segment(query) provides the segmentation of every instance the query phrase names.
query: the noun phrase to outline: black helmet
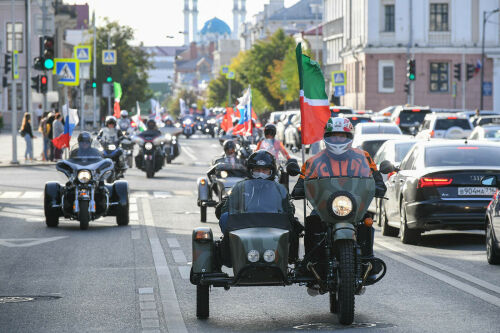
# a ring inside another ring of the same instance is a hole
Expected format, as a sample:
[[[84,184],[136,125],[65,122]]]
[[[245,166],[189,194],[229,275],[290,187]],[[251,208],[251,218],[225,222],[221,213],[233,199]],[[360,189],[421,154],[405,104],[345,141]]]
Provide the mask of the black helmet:
[[[85,131],[79,134],[77,139],[79,147],[81,147],[83,148],[82,144],[88,147],[85,147],[85,149],[89,148],[92,142],[92,137],[90,133]]]
[[[114,124],[116,127],[116,118],[113,116],[109,116],[107,117],[106,118],[105,125]]]
[[[225,153],[227,154],[228,151],[232,149],[232,150],[236,150],[236,145],[234,141],[232,140],[226,140],[223,144],[223,148]]]
[[[265,150],[260,150],[251,154],[247,161],[247,169],[249,174],[251,178],[255,178],[252,175],[252,170],[257,167],[262,168],[267,168],[271,170],[271,174],[266,179],[271,180],[275,178],[277,171],[276,166],[276,162],[275,158],[272,154]]]
[[[155,120],[151,119],[149,119],[146,124],[147,129],[150,130],[154,130],[156,126],[156,124]]]
[[[272,135],[273,137],[276,135],[277,129],[276,131],[276,126],[273,124],[267,124],[264,129],[264,135]]]

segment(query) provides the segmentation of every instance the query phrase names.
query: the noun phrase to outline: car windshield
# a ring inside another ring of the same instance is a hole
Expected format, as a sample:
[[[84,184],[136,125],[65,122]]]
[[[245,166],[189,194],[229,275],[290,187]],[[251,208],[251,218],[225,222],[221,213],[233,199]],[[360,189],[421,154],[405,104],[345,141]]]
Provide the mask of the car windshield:
[[[457,118],[449,117],[451,118],[441,119],[437,119],[436,122],[435,126],[435,130],[447,130],[452,127],[459,127],[465,130],[471,130],[471,126],[468,120],[463,118]]]
[[[395,145],[395,162],[399,163],[400,162],[401,162],[408,152],[413,146],[416,142],[403,142]]]
[[[428,147],[425,150],[425,167],[450,166],[496,166],[500,165],[500,147],[484,146],[474,146],[465,145],[461,146],[450,146]]]
[[[418,125],[422,123],[424,119],[426,114],[430,113],[430,111],[428,110],[422,110],[416,111],[417,109],[413,110],[404,110],[400,112],[399,119],[401,124],[418,124]]]
[[[399,127],[390,125],[391,126],[379,124],[381,125],[367,126],[361,127],[361,134],[377,134],[381,133],[390,134],[401,134],[401,129],[400,131]]]
[[[485,138],[492,139],[500,139],[500,129],[493,129],[489,130],[485,130]]]
[[[370,154],[370,156],[375,156],[375,155],[384,142],[388,140],[371,140],[369,141],[365,141],[361,144],[360,148]]]

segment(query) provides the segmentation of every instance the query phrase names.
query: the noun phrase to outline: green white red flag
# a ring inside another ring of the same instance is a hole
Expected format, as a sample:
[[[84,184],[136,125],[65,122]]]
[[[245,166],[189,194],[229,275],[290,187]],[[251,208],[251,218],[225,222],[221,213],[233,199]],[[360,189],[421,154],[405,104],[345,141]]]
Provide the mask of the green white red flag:
[[[327,95],[325,91],[325,81],[319,63],[307,56],[302,54],[301,42],[296,46],[296,53],[300,84],[300,100],[301,120],[302,144],[311,144],[322,139],[325,125],[330,117],[329,103]]]

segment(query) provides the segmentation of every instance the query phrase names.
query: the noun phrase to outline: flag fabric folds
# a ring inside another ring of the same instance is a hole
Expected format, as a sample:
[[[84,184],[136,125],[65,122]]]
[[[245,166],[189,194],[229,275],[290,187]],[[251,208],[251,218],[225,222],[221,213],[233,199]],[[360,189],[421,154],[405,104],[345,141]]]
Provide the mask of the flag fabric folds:
[[[70,109],[67,104],[62,107],[63,115],[65,121],[63,134],[57,137],[52,140],[53,143],[56,148],[61,149],[69,146],[70,140],[74,129],[78,123],[79,119],[77,109]]]
[[[237,107],[240,113],[240,119],[237,125],[234,127],[233,132],[234,135],[239,135],[248,136],[252,135],[252,101],[251,88],[250,85],[242,97],[238,98],[239,103]]]
[[[188,114],[188,109],[185,102],[182,98],[179,99],[180,111],[180,116],[184,116]]]
[[[221,127],[226,133],[233,128],[233,116],[234,112],[232,108],[228,107],[226,108],[226,112],[224,115],[223,119],[221,123]]]
[[[136,127],[140,132],[144,131],[146,128],[146,127],[142,121],[141,118],[140,114],[141,112],[140,107],[138,102],[136,102],[137,113],[133,116],[131,118],[131,125],[132,127]]]
[[[302,54],[301,43],[296,46],[296,53],[300,84],[300,102],[301,118],[302,140],[302,144],[311,144],[323,138],[324,127],[330,116],[329,104],[327,95],[325,91],[325,81],[319,63],[307,56]]]

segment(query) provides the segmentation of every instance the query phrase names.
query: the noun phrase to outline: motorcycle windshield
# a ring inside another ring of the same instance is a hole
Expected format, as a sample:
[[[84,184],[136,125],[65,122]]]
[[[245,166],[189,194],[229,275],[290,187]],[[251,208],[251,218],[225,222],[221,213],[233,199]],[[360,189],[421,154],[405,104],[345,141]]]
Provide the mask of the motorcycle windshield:
[[[312,205],[323,221],[334,224],[339,222],[355,224],[361,220],[366,212],[375,194],[375,183],[373,177],[323,177],[325,178],[305,179],[306,198]]]
[[[226,161],[227,157],[223,162],[219,162],[216,166],[216,174],[217,178],[223,178],[236,177],[243,178],[247,177],[248,173],[246,167],[240,163],[236,158],[233,162],[229,161]]]
[[[284,203],[286,202],[286,190],[280,188],[274,181],[259,179],[255,179],[253,180],[245,181],[243,185],[243,191],[242,195],[243,202],[241,206],[242,210],[241,213],[278,213],[282,214],[285,213]]]
[[[103,159],[102,151],[103,149],[101,145],[95,140],[90,144],[83,142],[84,143],[74,145],[70,150],[69,159],[71,162],[82,165],[87,165],[95,163],[98,161]]]

